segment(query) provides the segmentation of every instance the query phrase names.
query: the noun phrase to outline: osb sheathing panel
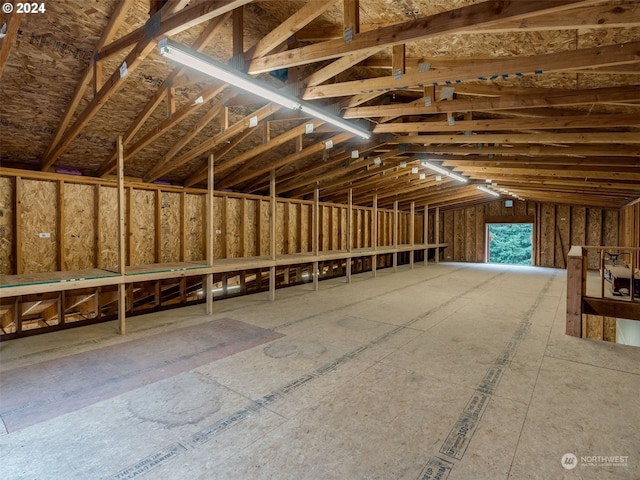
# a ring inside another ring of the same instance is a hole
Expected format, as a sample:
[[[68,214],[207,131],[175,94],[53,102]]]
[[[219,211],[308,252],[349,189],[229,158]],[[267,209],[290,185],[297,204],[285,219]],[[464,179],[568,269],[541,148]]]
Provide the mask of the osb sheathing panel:
[[[270,252],[270,219],[271,215],[270,202],[268,201],[260,201],[261,204],[260,209],[260,217],[261,215],[260,225],[261,249],[262,255],[268,255]]]
[[[206,195],[186,194],[186,226],[185,230],[186,242],[186,249],[185,261],[196,261],[205,260],[205,239],[204,224],[206,216]]]
[[[288,206],[288,215],[285,219],[288,233],[287,240],[285,247],[285,251],[288,253],[296,253],[300,252],[299,243],[299,231],[298,227],[299,223],[301,205],[293,203]]]
[[[213,205],[213,231],[212,233],[214,238],[213,253],[213,259],[226,258],[226,249],[225,232],[226,226],[224,197],[214,196]],[[206,196],[205,198],[205,204],[206,202]]]
[[[616,318],[597,315],[583,314],[583,338],[608,341],[616,343]]]
[[[347,243],[348,239],[346,234],[347,230],[347,223],[348,209],[343,207],[340,211],[340,233],[341,231],[339,249],[346,250],[348,247]]]
[[[180,262],[181,237],[180,232],[180,224],[181,220],[180,213],[180,193],[162,192],[161,201],[161,263]]]
[[[241,204],[242,200],[237,198],[226,198],[226,242],[227,248],[226,254],[227,258],[236,258],[241,256],[241,244],[242,240],[241,235]]]
[[[545,203],[541,205],[540,225],[541,231],[541,245],[539,245],[540,253],[540,266],[550,267],[554,265],[554,258],[555,216],[555,209],[553,204]]]
[[[21,248],[22,256],[22,273],[30,273],[57,271],[57,244],[58,240],[57,223],[57,183],[48,181],[23,180],[20,202],[21,208],[22,242],[17,248]],[[49,238],[39,238],[41,234],[48,234]]]
[[[603,212],[603,238],[601,244],[607,246],[619,245],[618,237],[619,229],[619,214],[618,210],[605,209]]]
[[[363,247],[368,248],[372,247],[371,228],[371,223],[372,211],[368,209],[363,211],[363,217],[362,229],[363,235]]]
[[[100,186],[99,189],[100,200],[98,210],[100,257],[100,268],[117,269],[118,265],[118,204],[117,200],[118,196],[117,188]]]
[[[15,258],[14,257],[14,224],[15,180],[7,177],[0,177],[0,274],[8,275],[15,274],[14,267]]]
[[[571,214],[571,245],[580,246],[586,244],[586,207],[572,207]]]
[[[601,245],[602,237],[602,209],[596,208],[587,208],[587,222],[586,235],[587,233],[586,245]],[[599,269],[600,259],[600,254],[595,250],[588,250],[588,269]]]
[[[130,204],[133,209],[130,215],[132,219],[132,244],[133,248],[130,254],[130,259],[131,265],[138,265],[155,263],[155,198],[156,192],[144,190],[133,190]]]
[[[285,214],[285,205],[281,202],[277,202],[276,207],[276,254],[282,254],[286,253],[284,243],[285,245],[285,231],[288,227],[286,223]]]
[[[96,231],[95,192],[98,186],[67,183],[64,186],[64,207],[63,211],[64,221],[64,270],[75,270],[95,267],[96,241]]]
[[[329,241],[331,233],[329,230],[329,216],[331,212],[329,207],[323,206],[325,205],[320,205],[319,208],[320,215],[319,220],[320,224],[319,233],[320,233],[319,246],[320,251],[327,251],[330,249],[329,245]]]
[[[555,238],[555,262],[554,266],[566,268],[566,259],[571,245],[569,236],[571,211],[571,207],[567,205],[556,205],[556,230],[554,238]]]
[[[246,200],[245,217],[247,237],[245,243],[247,250],[244,256],[257,256],[256,247],[256,218],[257,200]]]
[[[307,252],[311,251],[311,245],[309,241],[309,236],[311,221],[311,205],[301,204],[300,218],[302,227],[302,234],[300,240],[300,252]]]

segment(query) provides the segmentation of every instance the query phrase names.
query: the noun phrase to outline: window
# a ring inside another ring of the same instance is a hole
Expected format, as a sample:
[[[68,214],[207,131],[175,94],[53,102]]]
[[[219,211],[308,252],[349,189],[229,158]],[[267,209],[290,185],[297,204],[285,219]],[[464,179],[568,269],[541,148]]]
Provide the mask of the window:
[[[532,244],[533,224],[529,223],[496,223],[486,225],[487,239],[486,244],[487,246],[486,259],[488,263],[510,264],[521,265],[532,265],[532,255],[533,249]]]

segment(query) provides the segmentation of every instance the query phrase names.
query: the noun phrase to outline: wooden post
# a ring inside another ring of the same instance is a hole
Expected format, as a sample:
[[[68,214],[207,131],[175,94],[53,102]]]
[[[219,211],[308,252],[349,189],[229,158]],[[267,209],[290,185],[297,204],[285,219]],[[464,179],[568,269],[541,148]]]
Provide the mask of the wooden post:
[[[604,299],[604,271],[605,253],[605,249],[603,248],[600,252],[600,297]]]
[[[155,263],[162,263],[162,240],[161,236],[162,226],[162,191],[158,188],[155,193],[155,232],[154,238],[155,242],[154,247],[154,251]]]
[[[243,257],[249,256],[247,255],[248,249],[248,223],[246,218],[247,214],[247,200],[244,196],[241,201],[240,222],[240,233],[241,237],[240,242],[240,256]]]
[[[397,250],[393,252],[393,272],[397,272],[397,263],[398,231],[398,201],[396,200],[394,201],[393,224],[393,247]]]
[[[117,142],[117,177],[118,199],[118,273],[124,277],[126,271],[125,260],[125,208],[124,175],[123,164],[124,160],[123,143],[122,136],[119,136]],[[124,278],[121,278],[122,282],[118,284],[118,309],[119,331],[121,335],[126,335],[126,294]]]
[[[635,271],[636,265],[636,261],[635,263],[636,256],[634,251],[630,251],[630,289],[629,287],[630,300],[633,301],[635,297],[634,278]]]
[[[440,216],[439,207],[436,207],[435,212],[434,224],[436,249],[435,250],[435,262],[439,264],[440,250],[439,246],[440,240]]]
[[[348,192],[347,222],[347,251],[348,255],[346,263],[347,269],[346,275],[347,277],[347,283],[351,283],[352,279],[352,262],[351,258],[352,246],[352,237],[353,227],[352,218],[353,210],[352,206],[353,196],[353,192],[351,187]]]
[[[186,192],[182,192],[180,198],[180,261],[182,262],[186,261],[186,231],[187,227],[186,212]]]
[[[566,326],[566,334],[571,336],[582,337],[582,298],[586,292],[587,257],[585,248],[578,246],[573,246],[570,250],[568,255],[567,270],[567,303]]]
[[[208,161],[208,172],[206,210],[206,260],[209,267],[213,267],[214,237],[213,231],[214,225],[213,211],[214,193],[214,155],[210,153]],[[204,282],[206,290],[206,315],[213,315],[213,273],[210,273],[205,276]]]
[[[23,274],[22,247],[22,191],[22,180],[20,176],[15,177],[15,204],[14,215],[15,235],[14,242],[15,274]],[[17,327],[18,323],[16,323]]]
[[[373,252],[371,257],[372,263],[372,273],[374,277],[376,276],[377,258],[375,251],[377,247],[377,193],[374,193],[373,198],[372,212],[371,229],[371,244]]]
[[[429,205],[425,204],[424,210],[423,229],[423,240],[425,245],[424,254],[424,265],[427,266],[428,262],[428,252],[429,230],[429,219],[428,215]]]
[[[313,262],[313,283],[314,291],[318,291],[319,289],[319,274],[320,276],[319,267],[319,263],[320,262],[317,261]]]
[[[415,201],[412,201],[410,205],[410,214],[409,235],[410,237],[409,242],[411,247],[410,256],[410,268],[413,269],[414,267],[414,256],[415,234]]]
[[[64,180],[58,180],[57,219],[56,225],[57,231],[57,268],[60,272],[66,270],[65,259],[65,238],[64,233],[65,224],[64,207],[65,185]]]
[[[101,201],[101,185],[95,185],[94,206],[94,227],[95,231],[94,264],[96,268],[101,269],[103,266],[102,257],[101,253],[102,251],[101,236],[102,238],[101,229],[100,215]]]
[[[313,251],[313,255],[317,256],[319,253],[319,189],[317,186],[314,190],[314,196],[312,218],[313,216],[312,229],[312,237]]]
[[[276,223],[277,217],[276,190],[275,169],[272,168],[270,178],[270,213],[271,211],[270,220],[270,259],[275,263],[276,255]],[[270,267],[269,282],[269,297],[271,301],[275,301],[276,279],[276,270],[275,265]]]

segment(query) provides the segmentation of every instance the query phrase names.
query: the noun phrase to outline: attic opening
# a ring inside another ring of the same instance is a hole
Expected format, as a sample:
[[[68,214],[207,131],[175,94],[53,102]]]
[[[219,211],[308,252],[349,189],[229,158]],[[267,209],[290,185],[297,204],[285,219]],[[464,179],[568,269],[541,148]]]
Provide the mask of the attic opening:
[[[533,253],[533,223],[488,223],[486,226],[486,262],[489,263],[519,265],[532,265]]]

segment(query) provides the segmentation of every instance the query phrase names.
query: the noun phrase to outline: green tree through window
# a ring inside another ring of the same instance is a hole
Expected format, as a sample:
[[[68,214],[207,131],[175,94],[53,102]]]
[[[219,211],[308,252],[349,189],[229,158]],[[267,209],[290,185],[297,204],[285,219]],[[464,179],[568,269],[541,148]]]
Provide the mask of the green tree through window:
[[[492,263],[526,265],[532,265],[532,238],[533,224],[489,224],[489,256],[488,261]]]

